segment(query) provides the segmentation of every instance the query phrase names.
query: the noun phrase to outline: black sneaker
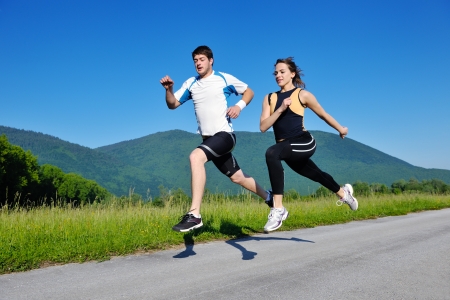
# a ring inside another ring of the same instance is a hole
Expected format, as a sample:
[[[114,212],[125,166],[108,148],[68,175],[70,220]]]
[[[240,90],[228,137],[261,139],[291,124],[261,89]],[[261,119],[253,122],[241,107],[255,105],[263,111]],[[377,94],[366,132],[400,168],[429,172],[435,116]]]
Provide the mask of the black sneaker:
[[[272,190],[268,190],[266,191],[269,195],[269,199],[267,200],[266,198],[265,203],[271,208],[273,208],[273,195]]]
[[[171,228],[175,231],[182,232],[187,232],[189,231],[200,227],[203,226],[202,219],[201,217],[197,218],[192,214],[188,213],[181,217],[181,218],[180,222],[176,225]]]

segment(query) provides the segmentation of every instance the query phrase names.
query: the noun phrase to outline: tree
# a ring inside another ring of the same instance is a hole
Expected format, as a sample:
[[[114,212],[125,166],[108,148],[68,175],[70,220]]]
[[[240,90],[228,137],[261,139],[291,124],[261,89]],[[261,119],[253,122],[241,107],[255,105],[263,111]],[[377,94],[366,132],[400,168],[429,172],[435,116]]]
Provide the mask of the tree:
[[[50,200],[56,200],[58,197],[58,188],[64,180],[65,175],[63,171],[59,168],[55,166],[47,164],[43,164],[40,168],[39,174],[40,180],[39,194],[40,196]]]
[[[413,178],[411,178],[407,183],[405,186],[405,191],[416,192],[421,192],[423,187],[423,186],[417,179]]]
[[[353,185],[354,194],[356,195],[360,195],[369,196],[370,192],[370,187],[368,183],[359,181],[356,181]]]
[[[108,191],[92,180],[85,179],[79,175],[71,173],[67,174],[57,167],[48,164],[39,167],[36,157],[29,151],[24,151],[21,147],[10,144],[4,134],[0,138],[0,207],[6,204],[23,206],[25,204],[30,205],[45,204],[49,204],[53,201],[65,202],[70,200],[81,202],[92,202],[98,199],[103,199],[109,195]]]
[[[316,190],[315,195],[315,197],[329,197],[334,194],[332,193],[334,192],[332,192],[323,186],[321,186]]]
[[[378,183],[374,183],[370,184],[370,189],[371,193],[378,194],[386,194],[390,192],[389,188],[384,184]]]
[[[392,184],[391,186],[393,193],[398,194],[400,194],[405,190],[407,183],[404,179],[400,179],[402,180],[398,180],[393,183]]]
[[[431,182],[430,182],[434,189],[434,192],[437,193],[441,194],[445,194],[450,192],[450,185],[445,184],[445,182],[441,180],[437,179],[432,179]]]
[[[107,190],[97,184],[95,181],[86,179],[79,175],[72,173],[68,173],[70,174],[65,174],[61,183],[57,188],[58,196],[67,201],[78,201],[82,203],[91,203],[98,199],[104,199],[108,194]]]
[[[34,196],[32,192],[35,192],[39,182],[39,168],[37,158],[29,151],[25,151],[20,147],[9,143],[6,136],[3,134],[0,138],[0,205],[3,205],[7,202],[11,204],[16,203],[20,205],[26,202],[29,198]]]

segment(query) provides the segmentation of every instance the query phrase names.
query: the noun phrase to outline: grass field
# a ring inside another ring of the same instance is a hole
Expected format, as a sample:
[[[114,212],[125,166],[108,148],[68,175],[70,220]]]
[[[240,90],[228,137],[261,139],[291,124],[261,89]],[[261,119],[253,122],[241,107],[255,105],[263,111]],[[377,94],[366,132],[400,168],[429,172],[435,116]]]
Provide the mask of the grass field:
[[[54,264],[95,260],[106,260],[113,256],[166,249],[189,243],[238,238],[263,232],[269,210],[267,205],[247,194],[231,197],[223,195],[210,194],[203,200],[202,213],[204,226],[192,233],[179,233],[171,230],[190,205],[173,203],[169,200],[164,207],[157,207],[148,203],[124,201],[119,199],[113,199],[104,204],[98,203],[74,208],[69,205],[40,207],[30,209],[12,208],[4,207],[0,212],[0,274],[28,270]],[[353,212],[345,204],[341,207],[336,206],[334,198],[311,198],[285,199],[284,204],[291,214],[279,230],[289,230],[397,215],[401,215],[413,212],[446,208],[450,207],[450,195],[403,194],[399,195],[390,195],[359,197],[359,209]]]

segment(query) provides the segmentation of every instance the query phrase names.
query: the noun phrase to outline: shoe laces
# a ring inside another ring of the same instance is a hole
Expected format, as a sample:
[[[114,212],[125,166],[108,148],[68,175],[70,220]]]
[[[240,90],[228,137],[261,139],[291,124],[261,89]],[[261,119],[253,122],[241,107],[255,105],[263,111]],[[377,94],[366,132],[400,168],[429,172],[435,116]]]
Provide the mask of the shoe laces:
[[[349,204],[354,202],[354,200],[350,193],[345,189],[344,190],[344,197],[337,200],[336,204],[337,206],[341,206],[344,203]]]
[[[180,217],[180,221],[182,222],[186,222],[191,216],[195,218],[195,216],[193,214],[189,213],[195,209],[193,209],[189,211],[185,214]]]
[[[281,219],[282,215],[284,211],[283,207],[282,209],[275,208],[271,208],[268,218],[271,219],[277,218]]]
[[[186,214],[180,217],[180,222],[187,222],[187,221],[191,216],[193,214],[186,213]]]

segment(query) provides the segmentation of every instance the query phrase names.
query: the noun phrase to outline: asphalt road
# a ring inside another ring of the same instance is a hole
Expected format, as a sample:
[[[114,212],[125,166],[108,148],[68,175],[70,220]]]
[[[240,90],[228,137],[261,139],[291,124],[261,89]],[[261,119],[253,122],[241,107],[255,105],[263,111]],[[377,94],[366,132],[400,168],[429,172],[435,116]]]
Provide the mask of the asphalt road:
[[[215,242],[184,247],[180,249],[116,258],[109,261],[56,266],[20,273],[0,275],[0,299],[220,299],[450,299],[450,209],[410,214],[405,216],[391,217],[285,232],[276,232],[238,240]]]

